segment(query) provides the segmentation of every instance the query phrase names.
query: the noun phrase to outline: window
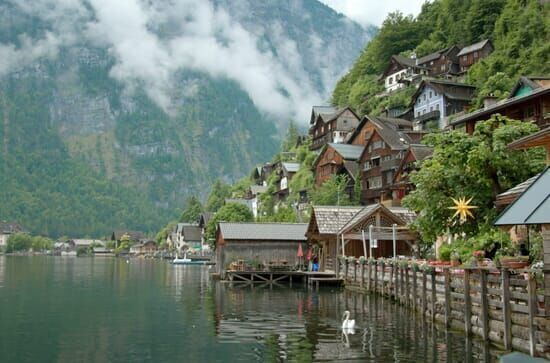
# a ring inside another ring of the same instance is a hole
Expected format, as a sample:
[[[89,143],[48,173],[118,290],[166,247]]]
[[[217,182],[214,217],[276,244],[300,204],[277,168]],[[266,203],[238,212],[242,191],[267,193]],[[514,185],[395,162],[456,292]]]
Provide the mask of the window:
[[[436,110],[439,110],[439,106],[441,105],[437,104],[436,105]]]
[[[431,60],[430,65],[433,65],[434,63],[434,61],[432,61]]]
[[[434,111],[433,110],[433,106],[430,106],[430,112]]]
[[[423,100],[426,101],[426,94],[423,94]]]
[[[380,165],[380,157],[374,157],[376,158],[372,158],[370,162],[371,166],[372,167],[376,167]]]
[[[441,65],[440,69],[443,73],[445,71],[446,67],[445,65]]]
[[[433,95],[432,91],[430,91],[429,94],[429,98],[431,99]]]
[[[478,56],[478,52],[477,51],[473,53],[474,58],[477,58]]]
[[[464,62],[468,61],[467,60],[467,55],[464,55],[462,59],[463,59]]]
[[[393,77],[389,77],[388,82],[388,83],[390,86],[393,82]]]
[[[419,110],[417,113],[417,117],[419,117],[421,113],[420,112]]]
[[[382,148],[386,147],[385,146],[385,145],[384,141],[380,140],[378,140],[373,142],[373,148],[374,150]]]
[[[376,176],[378,177],[373,177],[368,179],[368,189],[377,189],[382,187],[382,177],[380,176]]]
[[[330,131],[332,127],[332,124],[329,124],[328,127],[329,132]]]
[[[392,184],[394,175],[394,173],[393,171],[389,171],[385,173],[385,178],[386,184]]]

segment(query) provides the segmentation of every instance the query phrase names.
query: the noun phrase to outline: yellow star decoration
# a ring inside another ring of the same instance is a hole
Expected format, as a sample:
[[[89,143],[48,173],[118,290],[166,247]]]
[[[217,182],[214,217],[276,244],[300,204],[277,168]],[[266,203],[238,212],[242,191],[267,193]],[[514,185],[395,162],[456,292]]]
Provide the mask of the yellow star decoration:
[[[448,208],[455,210],[455,212],[452,218],[455,218],[457,215],[460,216],[460,222],[463,223],[466,221],[468,216],[472,218],[474,218],[474,216],[471,211],[471,209],[474,209],[479,207],[470,205],[470,203],[473,198],[468,199],[467,201],[465,197],[464,198],[460,198],[457,200],[453,198],[451,198],[455,204],[455,206]]]

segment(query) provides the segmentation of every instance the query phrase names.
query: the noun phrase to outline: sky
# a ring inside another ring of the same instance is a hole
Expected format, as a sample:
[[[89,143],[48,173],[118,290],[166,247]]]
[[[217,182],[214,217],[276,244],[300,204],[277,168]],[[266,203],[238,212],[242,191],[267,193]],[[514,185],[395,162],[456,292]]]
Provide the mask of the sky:
[[[319,0],[328,6],[354,20],[363,26],[370,25],[380,26],[388,13],[398,10],[405,14],[412,14],[416,16],[420,11],[422,4],[427,0]]]

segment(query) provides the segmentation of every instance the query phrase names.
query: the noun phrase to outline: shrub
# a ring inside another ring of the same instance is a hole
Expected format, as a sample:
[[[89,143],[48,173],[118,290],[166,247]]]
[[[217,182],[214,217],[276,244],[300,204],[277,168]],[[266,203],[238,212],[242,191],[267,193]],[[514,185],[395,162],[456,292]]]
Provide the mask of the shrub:
[[[450,261],[451,253],[452,253],[452,249],[451,245],[445,244],[439,248],[439,260],[444,261]]]

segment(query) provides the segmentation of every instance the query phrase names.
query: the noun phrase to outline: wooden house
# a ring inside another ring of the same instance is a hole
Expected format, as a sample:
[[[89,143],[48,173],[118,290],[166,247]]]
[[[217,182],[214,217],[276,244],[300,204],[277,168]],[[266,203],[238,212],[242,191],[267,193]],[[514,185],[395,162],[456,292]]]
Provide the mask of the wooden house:
[[[231,223],[219,222],[216,233],[216,272],[223,277],[232,262],[242,261],[253,266],[264,265],[288,265],[290,270],[300,262],[297,256],[299,245],[302,244],[302,251],[306,251],[306,232],[307,224],[275,223]]]
[[[334,175],[347,175],[349,183],[347,193],[353,193],[354,182],[358,171],[358,166],[357,162],[363,150],[363,146],[358,145],[338,144],[331,143],[324,146],[321,152],[314,162],[313,166],[315,178],[315,185],[320,186]]]
[[[200,214],[199,218],[198,225],[201,230],[201,238],[203,249],[208,248],[209,245],[207,240],[206,239],[206,230],[211,219],[214,215],[214,213],[210,212],[204,212]]]
[[[433,152],[433,148],[420,144],[410,144],[407,151],[395,173],[393,183],[391,187],[392,191],[392,199],[395,205],[401,205],[401,201],[410,191],[414,189],[414,186],[409,179],[410,173],[418,168],[419,163],[431,156]]]
[[[344,143],[348,135],[356,129],[360,121],[360,117],[349,107],[346,107],[339,110],[335,110],[332,114],[322,113],[319,112],[310,127],[309,134],[312,140],[310,148],[312,150],[317,150],[329,143]],[[312,110],[312,117],[317,113]]]
[[[513,89],[508,99],[498,102],[491,102],[485,103],[482,109],[454,118],[450,125],[454,129],[464,129],[467,133],[472,134],[475,128],[477,122],[489,119],[493,114],[499,114],[514,119],[529,122],[534,122],[542,129],[550,125],[550,77],[521,77]]]
[[[464,73],[468,71],[471,66],[480,60],[487,57],[492,53],[494,49],[492,44],[490,40],[487,39],[482,41],[472,44],[461,49],[457,55],[459,62],[459,67],[460,73]]]
[[[286,200],[291,191],[289,184],[292,178],[299,169],[301,164],[293,162],[280,162],[277,167],[276,172],[277,172],[276,189],[274,193],[278,201],[282,202]]]
[[[419,58],[417,58],[416,63],[419,66],[428,69],[428,74],[431,76],[437,76],[442,77],[447,75],[449,76],[454,75],[459,73],[459,69],[458,54],[461,50],[458,46],[455,45],[442,49],[435,52]]]
[[[111,241],[115,242],[116,244],[120,243],[122,237],[126,236],[128,237],[130,242],[137,242],[141,241],[145,239],[145,235],[142,232],[125,230],[116,230],[118,231],[114,231],[111,235]]]
[[[175,228],[175,249],[181,253],[188,250],[192,252],[197,252],[201,251],[202,233],[202,228],[198,224],[184,223],[178,223]]]
[[[395,118],[379,116],[365,115],[355,131],[351,133],[346,143],[352,145],[358,145],[365,146],[372,135],[374,128],[391,127],[397,130],[412,130],[413,126],[412,122],[407,120]]]
[[[307,234],[308,240],[311,245],[315,246],[318,254],[320,271],[336,272],[337,266],[337,249],[339,238],[339,230],[346,225],[352,217],[360,211],[363,207],[351,206],[313,206],[311,216],[307,228]]]
[[[12,234],[19,233],[24,233],[25,231],[22,226],[15,222],[0,221],[0,250],[2,250],[6,248],[8,239]]]
[[[386,92],[392,92],[403,88],[420,79],[422,75],[427,75],[430,69],[417,65],[415,58],[409,58],[398,55],[393,55],[390,60],[380,79],[384,84]]]
[[[134,244],[134,245],[130,247],[130,254],[137,255],[150,255],[154,254],[157,250],[157,246],[155,242],[151,240],[145,242]]]
[[[467,110],[474,96],[477,87],[459,83],[443,80],[423,80],[412,98],[411,104],[414,109],[414,126],[415,130],[432,130],[443,129],[448,125],[448,116]]]
[[[410,144],[415,144],[419,143],[425,132],[419,132],[403,130],[398,130],[387,124],[383,127],[375,128],[359,159],[359,167],[361,171],[361,202],[366,205],[377,203],[392,205],[393,201],[391,188],[396,171],[400,164]]]
[[[345,256],[361,257],[361,256],[377,258],[384,257],[393,257],[393,234],[395,229],[396,244],[395,247],[396,256],[401,255],[409,256],[413,255],[413,246],[418,237],[406,227],[416,217],[415,213],[404,208],[394,207],[386,207],[380,203],[366,206],[356,214],[340,229],[338,233],[341,237],[338,254],[341,255],[343,250]]]

